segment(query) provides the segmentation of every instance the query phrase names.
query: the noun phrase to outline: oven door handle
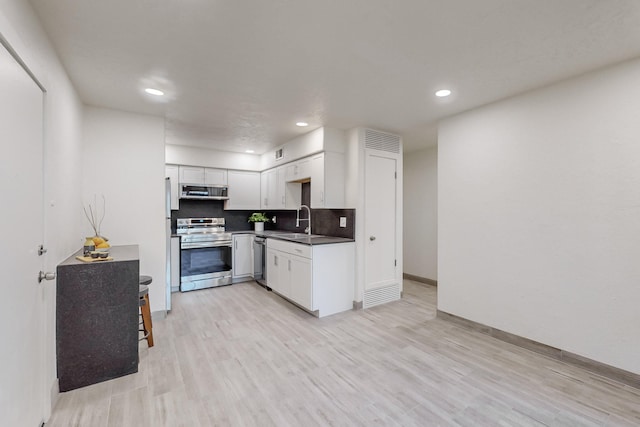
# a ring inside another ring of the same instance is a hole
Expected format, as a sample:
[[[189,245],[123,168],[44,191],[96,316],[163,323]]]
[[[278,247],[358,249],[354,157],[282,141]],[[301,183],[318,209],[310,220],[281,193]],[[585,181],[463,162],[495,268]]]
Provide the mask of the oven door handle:
[[[208,242],[203,242],[181,243],[181,249],[193,249],[202,248],[225,247],[232,247],[232,241],[222,241],[220,242],[214,242],[216,243]]]

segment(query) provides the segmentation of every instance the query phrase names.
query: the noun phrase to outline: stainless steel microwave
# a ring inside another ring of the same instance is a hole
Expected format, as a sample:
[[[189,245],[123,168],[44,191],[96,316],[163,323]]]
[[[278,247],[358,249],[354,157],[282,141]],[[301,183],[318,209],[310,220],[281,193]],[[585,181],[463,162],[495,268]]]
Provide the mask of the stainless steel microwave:
[[[224,185],[213,186],[188,184],[181,184],[180,199],[191,199],[214,200],[228,200],[228,187]]]

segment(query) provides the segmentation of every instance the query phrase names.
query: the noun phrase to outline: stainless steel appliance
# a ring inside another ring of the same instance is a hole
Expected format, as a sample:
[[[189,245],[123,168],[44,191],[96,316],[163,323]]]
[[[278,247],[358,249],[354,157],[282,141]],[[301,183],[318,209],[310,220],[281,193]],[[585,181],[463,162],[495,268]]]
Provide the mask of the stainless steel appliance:
[[[253,277],[256,282],[263,286],[267,287],[266,276],[266,239],[263,237],[255,236],[254,241],[254,272]]]
[[[182,184],[180,196],[181,199],[192,199],[215,200],[228,200],[228,187],[224,185],[212,185],[208,186],[188,184]]]
[[[232,234],[225,231],[225,218],[183,218],[177,220],[177,234],[181,235],[180,256],[181,261],[180,290],[182,292],[232,284]]]

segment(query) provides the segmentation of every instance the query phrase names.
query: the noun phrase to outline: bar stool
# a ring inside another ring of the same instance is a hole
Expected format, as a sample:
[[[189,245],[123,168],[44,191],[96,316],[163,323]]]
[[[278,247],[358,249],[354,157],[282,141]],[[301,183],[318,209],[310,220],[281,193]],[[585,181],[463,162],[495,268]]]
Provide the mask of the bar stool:
[[[153,339],[149,294],[149,286],[152,281],[152,276],[140,275],[139,278],[139,304],[142,320],[141,324],[142,328],[139,330],[145,334],[140,340],[146,339],[149,347],[153,347],[154,344]]]

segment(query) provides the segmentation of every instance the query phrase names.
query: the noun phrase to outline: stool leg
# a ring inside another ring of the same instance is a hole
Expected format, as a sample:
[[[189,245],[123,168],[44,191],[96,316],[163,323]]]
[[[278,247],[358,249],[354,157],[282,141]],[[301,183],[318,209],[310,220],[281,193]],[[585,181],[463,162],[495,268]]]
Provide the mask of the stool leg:
[[[154,343],[153,341],[152,326],[149,297],[148,294],[143,297],[145,301],[145,303],[141,308],[143,324],[144,331],[147,336],[148,347],[153,347]]]

